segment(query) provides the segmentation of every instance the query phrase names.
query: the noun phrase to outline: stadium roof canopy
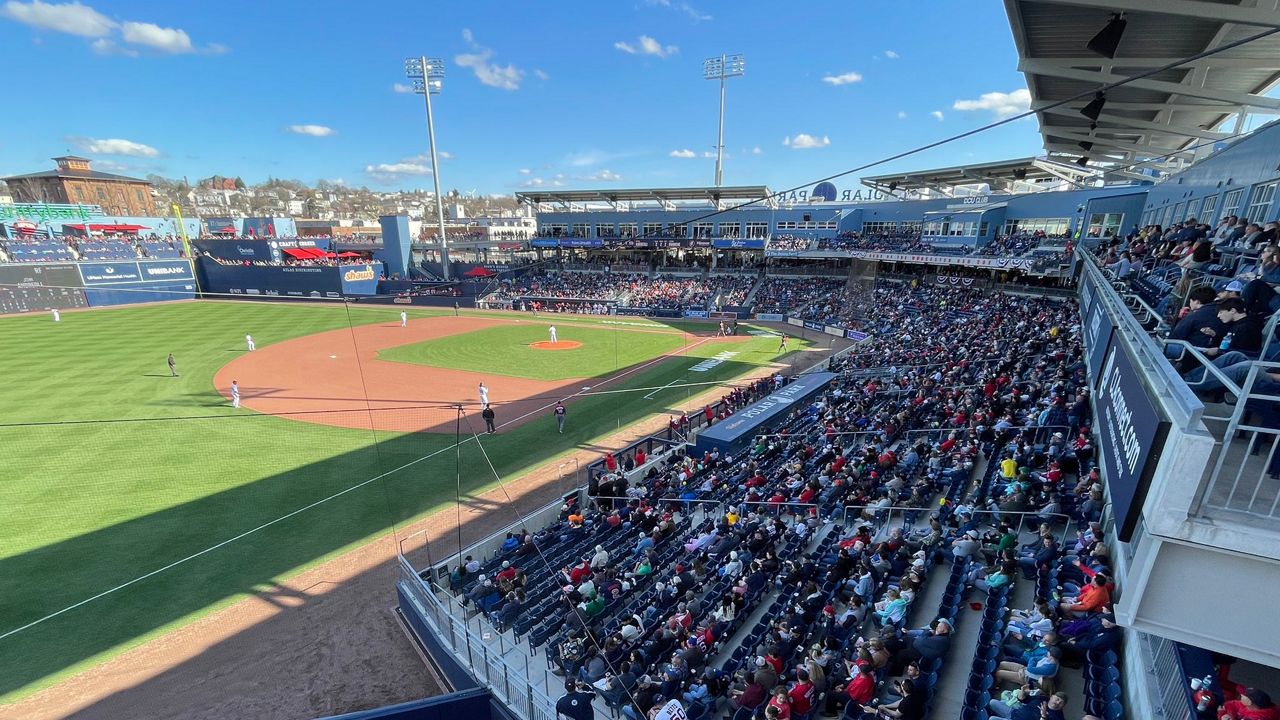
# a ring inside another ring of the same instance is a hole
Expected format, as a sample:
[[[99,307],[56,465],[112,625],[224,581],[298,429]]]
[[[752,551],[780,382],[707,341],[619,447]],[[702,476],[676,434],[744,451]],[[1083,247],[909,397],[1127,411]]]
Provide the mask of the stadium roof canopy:
[[[667,209],[674,209],[681,204],[700,203],[718,206],[725,201],[742,201],[763,200],[762,204],[774,203],[771,192],[766,185],[750,186],[626,189],[573,190],[533,190],[516,193],[517,202],[536,206],[551,205],[566,209],[585,208],[590,205],[606,205],[615,209],[625,209],[638,205],[652,204]]]
[[[1137,163],[1166,171],[1211,153],[1213,144],[1242,134],[1248,114],[1280,115],[1280,99],[1263,96],[1280,82],[1280,35],[1274,35],[1113,88],[1105,93],[1105,105],[1094,124],[1079,111],[1094,98],[1088,95],[1048,110],[1047,105],[1236,41],[1280,25],[1273,3],[1250,0],[1004,0],[1019,56],[1018,69],[1025,75],[1048,157],[1073,162],[1085,156],[1094,164],[1129,165]],[[1112,60],[1085,47],[1111,20],[1118,12],[1127,23]]]
[[[865,186],[887,194],[937,193],[949,197],[955,196],[959,187],[987,184],[992,192],[1024,193],[1047,189],[1046,184],[1058,187],[1063,183],[1076,187],[1094,185],[1100,175],[1098,171],[1036,157],[866,177],[860,179]]]

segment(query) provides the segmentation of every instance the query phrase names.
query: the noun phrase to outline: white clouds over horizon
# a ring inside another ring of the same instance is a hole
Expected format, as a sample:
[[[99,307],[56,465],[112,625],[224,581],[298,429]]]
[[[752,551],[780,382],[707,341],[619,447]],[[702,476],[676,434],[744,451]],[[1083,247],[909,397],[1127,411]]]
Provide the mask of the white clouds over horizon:
[[[1031,97],[1029,90],[1025,88],[1019,88],[1007,93],[996,91],[984,93],[977,99],[969,100],[957,100],[953,105],[953,109],[961,111],[991,111],[999,120],[1026,112],[1030,109]]]
[[[71,142],[82,151],[88,153],[150,158],[158,157],[161,153],[155,148],[145,144],[125,139],[116,138],[100,139],[82,137],[84,138],[72,138]]]
[[[518,90],[525,72],[512,64],[504,66],[490,61],[495,52],[490,48],[481,46],[474,41],[474,37],[470,29],[464,28],[462,34],[465,41],[471,45],[473,52],[455,55],[454,62],[460,66],[471,69],[476,78],[484,85],[510,91]]]
[[[188,33],[181,28],[165,27],[149,22],[115,20],[76,0],[66,3],[49,3],[38,0],[23,3],[19,0],[8,0],[0,11],[5,17],[37,29],[63,33],[85,38],[95,38],[90,47],[97,54],[137,56],[138,52],[121,48],[113,37],[118,31],[120,40],[128,44],[152,49],[166,54],[187,54],[198,52]],[[214,43],[205,48],[205,52],[218,53],[227,51],[224,46]]]
[[[669,157],[685,159],[696,157],[696,153],[689,149],[677,149],[679,150],[674,150],[669,153]]]
[[[336,133],[332,128],[326,126],[313,124],[295,124],[287,127],[286,129],[289,133],[314,137],[327,137]]]
[[[674,45],[663,45],[653,37],[646,35],[640,35],[635,44],[623,41],[614,42],[615,48],[625,53],[635,55],[648,55],[664,59],[679,52],[679,48]]]
[[[944,121],[944,117],[945,117],[943,112],[939,110],[931,111],[930,115],[939,121]]]
[[[798,150],[819,148],[828,146],[831,144],[828,136],[819,137],[803,133],[799,133],[794,136],[789,136],[784,138],[783,145]]]
[[[859,73],[850,71],[841,74],[835,75],[828,74],[822,78],[822,82],[830,84],[834,86],[838,86],[860,82],[864,77]]]

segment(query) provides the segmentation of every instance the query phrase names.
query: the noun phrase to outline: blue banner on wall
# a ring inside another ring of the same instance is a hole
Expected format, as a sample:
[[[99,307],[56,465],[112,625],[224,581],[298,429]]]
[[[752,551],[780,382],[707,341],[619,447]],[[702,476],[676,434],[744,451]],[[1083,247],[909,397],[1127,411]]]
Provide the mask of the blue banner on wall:
[[[194,280],[191,263],[186,260],[170,260],[168,261],[143,261],[138,263],[142,279],[148,281],[185,281]]]
[[[143,279],[136,262],[127,261],[107,262],[81,263],[78,266],[84,285],[88,286],[117,284],[129,282],[137,282]]]
[[[279,254],[277,249],[273,255],[273,249],[268,242],[247,240],[240,241],[230,240],[213,240],[203,239],[194,242],[199,248],[218,258],[230,260],[250,260],[271,261],[278,258]]]
[[[864,340],[868,337],[867,333],[861,331],[847,330],[845,333],[845,337],[850,340],[856,342],[860,342]]]
[[[383,272],[383,265],[377,262],[355,265],[340,265],[342,292],[347,295],[373,295],[377,293],[378,281]]]
[[[559,242],[561,247],[597,248],[602,246],[602,241],[598,239],[578,238],[561,238]]]
[[[711,240],[711,247],[725,249],[764,250],[766,241],[763,239],[725,239],[721,238]]]
[[[824,325],[820,323],[808,321],[804,321],[803,326],[805,329],[820,332],[824,332]]]
[[[1140,373],[1123,343],[1114,342],[1102,374],[1099,391],[1096,395],[1098,425],[1096,432],[1107,488],[1113,507],[1120,540],[1127,542],[1131,539],[1171,424],[1161,416],[1156,404],[1143,385]]]
[[[534,238],[530,243],[532,247],[539,248],[554,248],[559,247],[559,240],[555,238]]]
[[[793,382],[778,389],[766,397],[736,412],[698,435],[696,444],[699,451],[718,449],[733,453],[772,421],[780,418],[786,413],[799,407],[799,403],[820,391],[834,378],[836,374],[823,372],[802,375]]]
[[[1098,384],[1100,373],[1115,327],[1103,307],[1103,302],[1095,300],[1087,312],[1083,327],[1083,338],[1085,350],[1085,358],[1088,377],[1095,388]]]

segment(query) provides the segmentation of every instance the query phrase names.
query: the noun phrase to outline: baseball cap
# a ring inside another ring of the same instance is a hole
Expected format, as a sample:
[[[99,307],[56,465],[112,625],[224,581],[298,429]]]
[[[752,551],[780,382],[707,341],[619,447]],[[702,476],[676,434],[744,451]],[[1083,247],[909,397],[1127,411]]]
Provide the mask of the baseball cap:
[[[1238,280],[1234,280],[1229,282],[1225,288],[1225,291],[1239,293],[1243,291],[1244,287],[1242,283]]]
[[[1255,707],[1264,708],[1272,707],[1272,701],[1268,693],[1262,690],[1254,688],[1247,688],[1242,694],[1250,700]]]

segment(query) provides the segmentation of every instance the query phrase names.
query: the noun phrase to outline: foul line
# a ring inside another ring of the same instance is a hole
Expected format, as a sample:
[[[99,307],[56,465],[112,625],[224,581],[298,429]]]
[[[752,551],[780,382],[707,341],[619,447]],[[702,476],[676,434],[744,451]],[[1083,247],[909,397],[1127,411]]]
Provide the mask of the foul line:
[[[26,624],[0,634],[2,640],[121,590],[218,549],[311,509],[445,452],[455,448],[451,445],[354,485],[199,551],[59,610]],[[671,357],[674,353],[664,355],[605,379],[596,385],[609,383]],[[503,428],[555,405],[551,403],[499,425]],[[709,341],[714,338],[705,338],[696,343],[683,347],[682,351]],[[585,393],[585,389],[563,398],[567,400]],[[461,442],[471,442],[477,439],[475,435]]]
[[[657,393],[672,386],[681,381],[685,378],[679,378],[667,384],[650,392],[650,393],[644,396],[643,395],[643,399],[651,399]]]

